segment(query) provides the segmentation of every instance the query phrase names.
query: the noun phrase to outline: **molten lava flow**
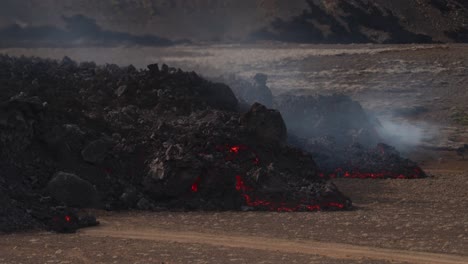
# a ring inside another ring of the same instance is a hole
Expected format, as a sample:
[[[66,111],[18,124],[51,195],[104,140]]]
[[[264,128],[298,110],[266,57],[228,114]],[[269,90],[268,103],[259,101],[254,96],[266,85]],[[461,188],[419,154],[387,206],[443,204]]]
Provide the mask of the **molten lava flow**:
[[[345,205],[338,202],[323,202],[311,201],[307,202],[307,199],[302,199],[301,202],[295,202],[293,206],[291,203],[267,201],[257,198],[253,193],[255,189],[247,185],[242,175],[238,174],[235,177],[235,189],[240,195],[247,206],[264,210],[283,212],[310,211],[315,211],[332,208],[339,209],[344,209]],[[255,166],[260,165],[260,160],[256,152],[244,145],[225,145],[223,146],[217,146],[216,150],[220,152],[225,152],[225,161],[235,161],[242,162],[247,159],[239,159],[239,155],[253,157],[251,160]],[[198,177],[191,187],[191,191],[195,193],[199,191],[199,185],[202,178]],[[325,177],[325,174],[321,173],[319,177]]]
[[[327,203],[326,206],[330,207],[334,207],[342,209],[343,207],[344,209],[344,205],[340,203],[329,202],[331,203]]]
[[[236,183],[235,187],[237,191],[244,191],[251,190],[251,188],[247,187],[244,182],[242,177],[238,175],[236,177]]]
[[[193,183],[191,187],[191,191],[195,193],[198,192],[199,188],[199,184],[201,180],[201,179],[199,176],[194,183]]]
[[[229,145],[225,148],[229,149],[230,152],[235,154],[239,154],[240,151],[245,151],[250,149],[247,146],[243,145],[235,145],[229,146]]]
[[[340,209],[344,209],[345,205],[341,203],[335,202],[324,202],[317,205],[312,205],[298,204],[294,206],[289,205],[283,202],[274,202],[252,198],[253,197],[245,192],[253,189],[245,185],[245,183],[242,176],[236,175],[236,190],[241,193],[246,205],[250,207],[267,209],[270,211],[285,212],[308,211],[316,211],[321,210],[325,208],[331,209],[332,208]]]

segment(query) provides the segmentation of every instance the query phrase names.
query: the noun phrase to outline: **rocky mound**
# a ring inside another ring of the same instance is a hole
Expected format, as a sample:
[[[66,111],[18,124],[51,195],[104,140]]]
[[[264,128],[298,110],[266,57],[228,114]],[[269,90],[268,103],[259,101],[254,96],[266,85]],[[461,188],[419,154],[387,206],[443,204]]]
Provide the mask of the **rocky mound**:
[[[122,68],[115,65],[97,66],[93,63],[76,63],[67,58],[59,62],[34,58],[14,58],[0,55],[0,190],[0,231],[10,231],[45,226],[60,231],[72,231],[78,227],[97,224],[92,218],[78,214],[69,208],[98,207],[111,210],[133,208],[145,210],[242,210],[308,211],[324,209],[342,209],[350,207],[351,202],[324,178],[320,176],[311,155],[286,144],[286,127],[280,114],[259,104],[254,104],[248,112],[243,114],[238,111],[238,102],[228,86],[207,81],[195,74],[165,66],[149,65],[147,70],[138,70],[131,66]]]

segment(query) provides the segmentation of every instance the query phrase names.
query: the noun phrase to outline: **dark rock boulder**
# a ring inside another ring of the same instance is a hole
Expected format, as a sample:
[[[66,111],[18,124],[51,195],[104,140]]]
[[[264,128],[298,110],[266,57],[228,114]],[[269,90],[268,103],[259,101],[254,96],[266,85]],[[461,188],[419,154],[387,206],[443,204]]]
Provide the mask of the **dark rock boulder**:
[[[48,230],[53,231],[59,233],[74,233],[78,229],[87,227],[96,226],[100,224],[94,216],[87,214],[81,215],[77,213],[77,210],[60,207],[54,209],[53,217],[50,220],[48,226]]]
[[[53,198],[70,206],[83,208],[96,206],[98,202],[98,194],[94,186],[90,183],[82,179],[74,174],[62,172],[57,172],[47,186],[47,191]]]
[[[103,162],[112,146],[112,141],[109,139],[99,139],[89,143],[82,151],[81,154],[84,160],[87,162],[95,164],[99,164]]]
[[[230,88],[226,85],[221,83],[213,83],[213,84],[205,86],[198,87],[196,90],[199,94],[207,103],[209,105],[217,109],[232,111],[237,111],[238,102],[234,94]]]
[[[247,130],[255,134],[257,138],[258,138],[264,141],[269,141],[285,143],[287,136],[287,129],[280,112],[276,110],[268,109],[264,106],[258,103],[254,103],[248,112],[243,115],[241,119],[241,124],[246,127]]]

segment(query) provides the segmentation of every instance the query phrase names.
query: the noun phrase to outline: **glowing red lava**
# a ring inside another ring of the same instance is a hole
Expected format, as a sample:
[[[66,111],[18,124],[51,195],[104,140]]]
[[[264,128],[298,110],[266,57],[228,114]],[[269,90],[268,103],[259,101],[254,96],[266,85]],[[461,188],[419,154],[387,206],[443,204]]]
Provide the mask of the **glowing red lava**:
[[[241,146],[233,146],[230,148],[230,152],[238,154],[236,153],[239,153],[240,147]]]
[[[281,202],[274,202],[253,198],[248,194],[244,192],[248,191],[253,189],[247,186],[246,186],[244,182],[242,177],[238,175],[236,178],[236,191],[240,192],[245,201],[245,204],[250,207],[257,208],[262,208],[270,210],[268,211],[286,212],[309,211],[318,211],[326,208],[330,209],[331,208],[342,209],[346,208],[344,204],[336,202],[325,202],[315,205],[311,205],[299,204],[295,206],[288,205],[287,203]]]
[[[244,181],[243,180],[242,176],[238,175],[236,177],[236,183],[235,187],[237,191],[248,191],[253,189],[246,186]]]
[[[306,198],[301,202],[295,203],[295,205],[291,205],[291,203],[279,202],[275,202],[259,199],[253,196],[254,188],[247,185],[241,175],[235,175],[235,190],[240,194],[244,201],[246,206],[272,211],[283,212],[310,211],[317,211],[326,208],[344,209],[346,205],[336,202],[319,202],[315,205],[310,205],[311,202],[305,202]],[[245,151],[249,151],[248,155],[253,155],[253,165],[260,165],[260,159],[256,153],[245,145],[227,145],[223,146],[217,146],[215,150],[227,153],[226,160],[232,161],[236,159],[241,153],[245,153]],[[191,187],[191,191],[196,194],[199,190],[199,185],[201,181],[201,177],[198,177]],[[323,173],[319,176],[326,177]]]
[[[194,183],[193,183],[191,187],[191,191],[195,193],[198,192],[199,188],[199,184],[201,180],[201,177],[198,177]]]

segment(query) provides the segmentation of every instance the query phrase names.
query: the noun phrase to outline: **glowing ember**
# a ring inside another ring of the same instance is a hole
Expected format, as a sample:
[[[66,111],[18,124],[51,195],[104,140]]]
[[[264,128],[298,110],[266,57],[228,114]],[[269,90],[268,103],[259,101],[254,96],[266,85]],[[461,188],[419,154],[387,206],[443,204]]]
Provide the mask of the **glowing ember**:
[[[284,212],[310,211],[316,211],[321,210],[325,208],[331,209],[332,208],[340,209],[344,209],[345,205],[341,203],[335,202],[322,203],[319,205],[311,205],[299,204],[295,206],[288,205],[283,202],[274,202],[252,198],[251,195],[245,193],[245,192],[253,189],[247,186],[241,176],[237,175],[236,178],[236,190],[241,193],[246,205],[250,207],[267,209],[271,211]]]
[[[230,153],[238,154],[242,151],[246,151],[250,149],[247,146],[243,145],[227,145],[223,148],[224,147],[217,147],[217,149],[223,151],[227,149],[228,149]]]
[[[303,199],[301,201],[293,202],[270,201],[257,198],[254,194],[255,189],[247,185],[243,177],[239,174],[235,176],[235,183],[234,187],[241,197],[246,206],[262,210],[265,210],[281,212],[312,211],[318,211],[324,209],[344,209],[346,205],[338,202],[322,202]],[[250,148],[244,145],[226,145],[222,146],[217,146],[215,150],[226,153],[225,160],[232,161],[244,162],[248,160],[241,157],[252,157],[251,161],[252,161],[254,165],[260,165],[260,160],[257,154]],[[195,193],[199,191],[199,185],[202,178],[198,177],[191,187],[191,191]],[[318,176],[325,178],[326,176],[323,172]],[[353,175],[350,173],[346,173],[346,175]],[[286,198],[279,198],[280,200],[284,200]]]
[[[237,191],[244,191],[251,190],[251,188],[247,187],[244,182],[242,177],[238,175],[236,177],[236,185],[235,187]]]
[[[238,154],[236,153],[239,153],[240,147],[241,146],[234,146],[230,148],[230,152]]]
[[[199,188],[199,184],[201,180],[201,179],[199,176],[194,183],[193,183],[191,187],[191,191],[195,193],[198,192]]]
[[[71,222],[71,217],[68,215],[65,216],[65,221],[67,222]]]
[[[339,203],[329,202],[331,203],[327,203],[326,206],[329,207],[333,207],[340,208],[340,209],[344,208],[344,205]]]

